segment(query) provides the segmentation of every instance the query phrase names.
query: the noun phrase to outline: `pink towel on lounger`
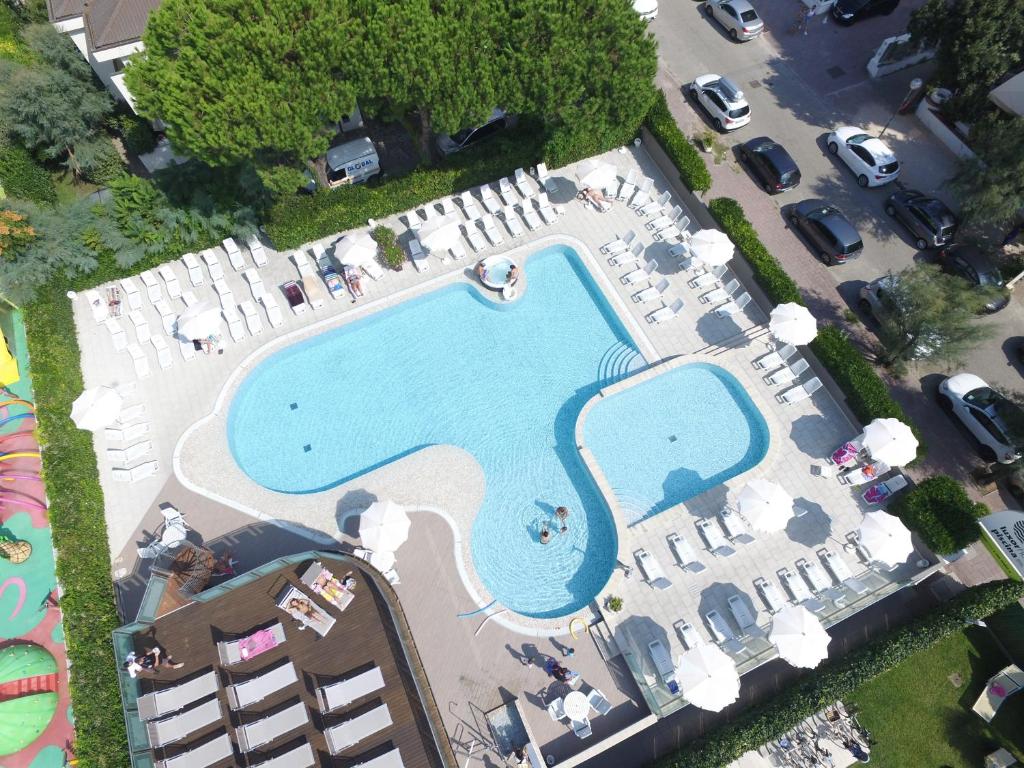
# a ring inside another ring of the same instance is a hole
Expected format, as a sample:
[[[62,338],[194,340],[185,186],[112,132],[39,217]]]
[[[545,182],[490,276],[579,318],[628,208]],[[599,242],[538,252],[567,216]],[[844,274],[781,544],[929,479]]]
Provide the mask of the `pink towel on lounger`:
[[[242,658],[247,660],[273,648],[278,644],[273,632],[270,628],[257,630],[251,635],[241,640],[239,644],[239,651]]]

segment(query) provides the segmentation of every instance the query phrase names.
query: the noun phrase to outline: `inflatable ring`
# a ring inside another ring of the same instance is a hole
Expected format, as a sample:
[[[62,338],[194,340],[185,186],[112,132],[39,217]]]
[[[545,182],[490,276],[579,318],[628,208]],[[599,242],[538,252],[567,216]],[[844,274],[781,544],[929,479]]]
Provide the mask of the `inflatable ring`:
[[[575,627],[575,623],[579,622],[583,625],[585,633],[589,633],[589,628],[584,620],[580,617],[574,617],[569,624],[569,629],[571,637],[575,640],[579,639],[576,633]]]

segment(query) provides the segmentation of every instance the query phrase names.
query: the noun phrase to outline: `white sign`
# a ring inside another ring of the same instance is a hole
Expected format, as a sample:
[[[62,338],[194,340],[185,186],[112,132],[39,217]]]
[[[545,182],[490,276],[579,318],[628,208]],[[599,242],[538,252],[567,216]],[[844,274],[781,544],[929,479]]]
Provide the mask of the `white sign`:
[[[1013,510],[1005,510],[980,518],[979,522],[989,537],[1008,560],[1018,575],[1024,577],[1024,513]]]

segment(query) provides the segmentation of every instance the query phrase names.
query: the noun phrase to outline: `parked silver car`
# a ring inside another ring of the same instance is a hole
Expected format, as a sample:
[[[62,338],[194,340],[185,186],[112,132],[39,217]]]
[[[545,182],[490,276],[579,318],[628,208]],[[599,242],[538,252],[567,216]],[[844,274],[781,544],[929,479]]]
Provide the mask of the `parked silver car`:
[[[760,35],[764,30],[764,23],[748,0],[705,0],[705,12],[722,26],[735,41],[747,41]]]

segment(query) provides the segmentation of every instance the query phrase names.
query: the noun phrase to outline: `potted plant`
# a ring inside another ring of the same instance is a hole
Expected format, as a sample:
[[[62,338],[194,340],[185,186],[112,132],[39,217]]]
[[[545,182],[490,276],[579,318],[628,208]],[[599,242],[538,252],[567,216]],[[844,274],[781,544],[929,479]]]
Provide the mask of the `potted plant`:
[[[613,612],[618,612],[622,610],[623,606],[623,598],[612,595],[606,599],[606,605],[607,609]]]
[[[387,226],[376,226],[372,231],[371,235],[378,245],[378,258],[388,268],[398,271],[403,269],[405,256],[398,244],[395,232]]]
[[[709,127],[701,133],[694,136],[693,141],[703,152],[708,153],[712,152],[716,142],[716,138],[714,133]]]

